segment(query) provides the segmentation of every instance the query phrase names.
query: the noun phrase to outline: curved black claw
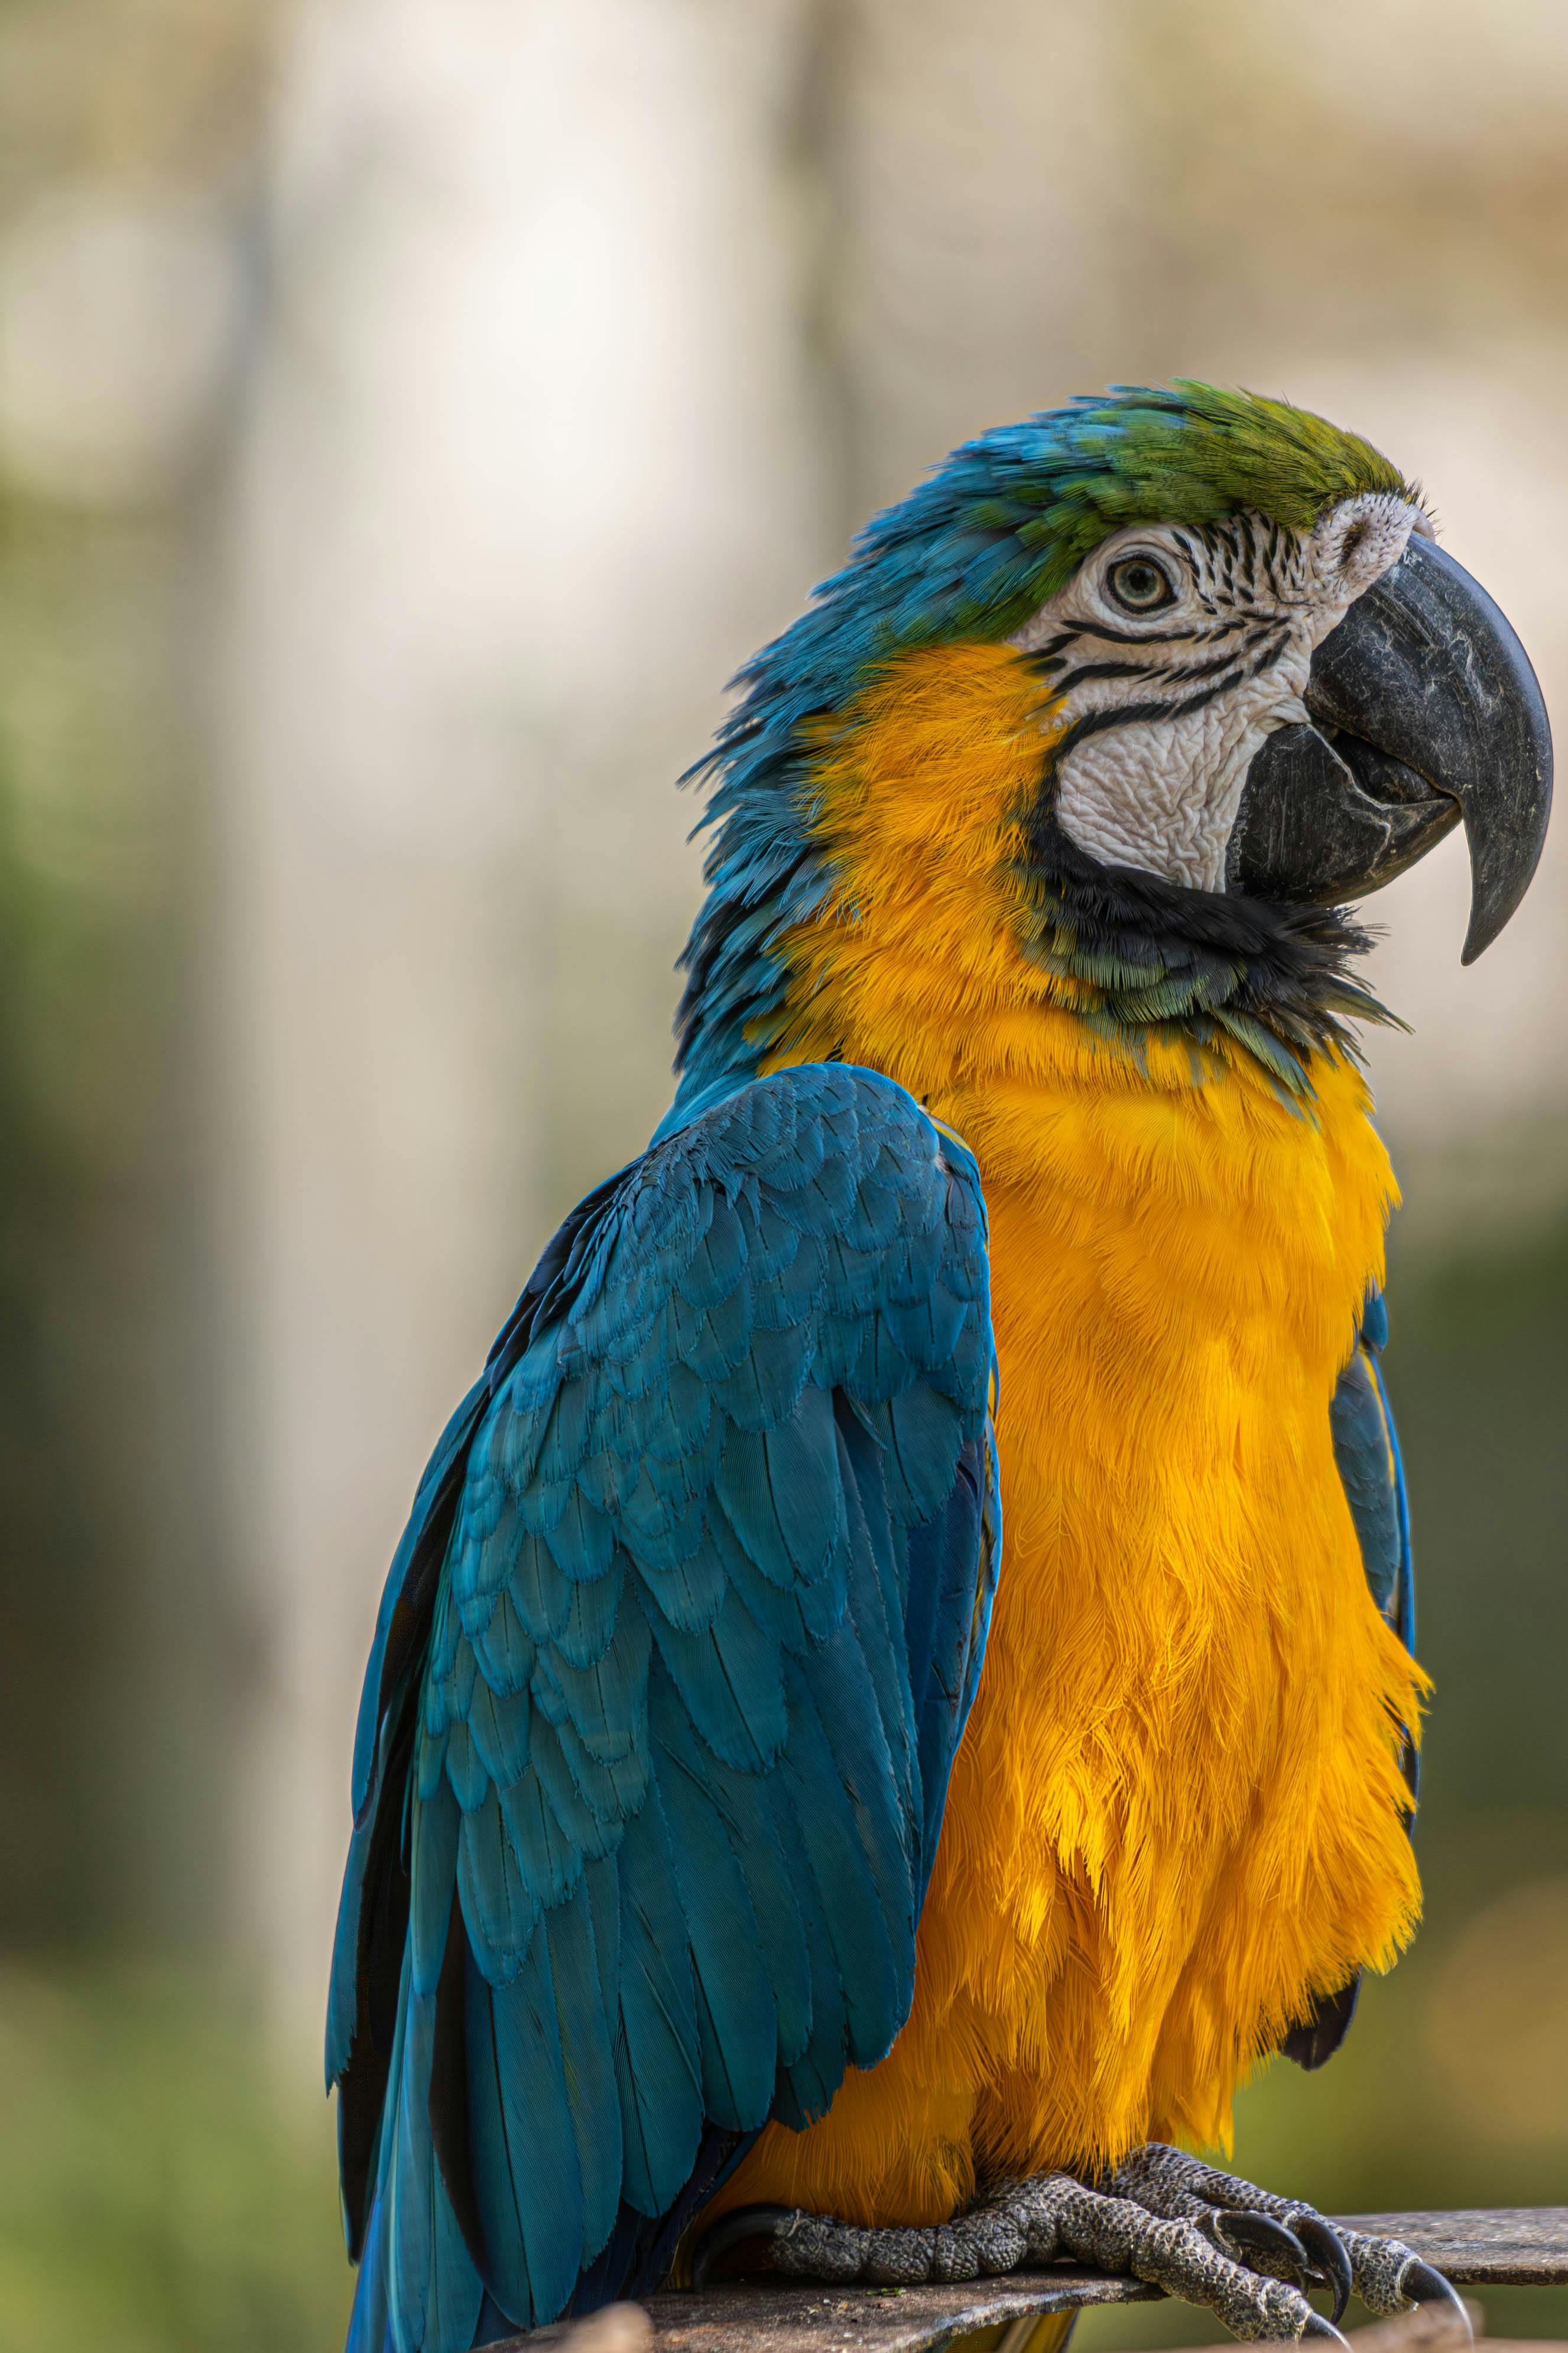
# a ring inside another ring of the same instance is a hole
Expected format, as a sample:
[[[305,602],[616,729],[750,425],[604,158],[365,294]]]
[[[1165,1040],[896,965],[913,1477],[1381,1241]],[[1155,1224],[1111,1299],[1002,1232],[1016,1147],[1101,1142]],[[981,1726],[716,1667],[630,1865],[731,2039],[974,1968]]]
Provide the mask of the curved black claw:
[[[1351,2260],[1339,2232],[1321,2216],[1302,2214],[1297,2217],[1294,2232],[1307,2252],[1312,2268],[1333,2296],[1332,2321],[1336,2327],[1344,2316],[1353,2284]]]
[[[692,2285],[700,2289],[707,2285],[717,2260],[745,2241],[772,2241],[782,2225],[795,2219],[793,2211],[781,2206],[760,2204],[733,2210],[716,2221],[694,2245],[691,2259]]]
[[[1289,2275],[1304,2287],[1314,2267],[1307,2248],[1298,2232],[1274,2218],[1260,2212],[1229,2209],[1217,2211],[1215,2227],[1226,2248],[1244,2251],[1239,2259],[1245,2260],[1247,2254],[1260,2254],[1280,2260],[1289,2267]]]
[[[1331,2339],[1349,2352],[1349,2342],[1333,2323],[1313,2310],[1302,2327],[1301,2338],[1321,2338]]]
[[[1473,2331],[1465,2304],[1449,2281],[1435,2268],[1423,2261],[1417,2260],[1406,2265],[1400,2276],[1400,2290],[1409,2302],[1416,2305],[1447,2304],[1463,2328],[1467,2338],[1473,2340]]]

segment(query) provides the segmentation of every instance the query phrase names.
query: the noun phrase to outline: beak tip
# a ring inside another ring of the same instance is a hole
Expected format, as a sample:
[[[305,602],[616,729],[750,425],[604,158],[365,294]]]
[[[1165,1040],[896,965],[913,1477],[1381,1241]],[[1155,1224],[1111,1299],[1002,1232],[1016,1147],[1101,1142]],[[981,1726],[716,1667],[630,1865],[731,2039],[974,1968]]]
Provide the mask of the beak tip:
[[[1505,904],[1480,905],[1473,900],[1467,934],[1460,958],[1461,966],[1467,967],[1474,964],[1507,926],[1524,894],[1522,886],[1516,892],[1510,892]]]
[[[1510,877],[1506,887],[1500,892],[1473,891],[1469,921],[1460,959],[1462,966],[1471,966],[1508,926],[1526,894],[1539,859],[1539,849]]]
[[[1483,907],[1475,890],[1472,876],[1472,898],[1466,934],[1460,956],[1461,967],[1471,966],[1493,942],[1506,923],[1506,914],[1500,919],[1496,908]]]
[[[1552,778],[1550,733],[1542,704],[1532,790],[1515,804],[1512,826],[1500,835],[1480,809],[1466,808],[1464,821],[1470,853],[1472,892],[1469,922],[1460,961],[1465,967],[1473,964],[1510,923],[1531,885],[1544,848],[1552,803]]]

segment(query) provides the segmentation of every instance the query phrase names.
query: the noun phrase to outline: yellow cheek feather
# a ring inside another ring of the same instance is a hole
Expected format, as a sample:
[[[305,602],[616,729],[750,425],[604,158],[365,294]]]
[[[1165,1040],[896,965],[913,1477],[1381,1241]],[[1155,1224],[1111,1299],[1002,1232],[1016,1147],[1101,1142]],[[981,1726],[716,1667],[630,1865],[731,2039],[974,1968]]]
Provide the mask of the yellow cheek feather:
[[[1245,1054],[1153,1046],[1142,1060],[1075,1013],[1071,987],[1029,961],[1013,861],[1047,723],[1037,681],[1009,649],[977,645],[922,651],[892,667],[820,745],[818,829],[843,881],[837,904],[794,942],[793,1029],[771,1067],[836,1054],[888,1072],[959,1131],[978,1156],[989,1207],[1005,1529],[1005,1564],[981,1688],[957,1761],[920,1936],[915,2010],[887,2061],[847,2081],[827,2117],[802,2135],[770,2126],[713,2208],[775,2199],[869,2223],[943,2220],[987,2172],[1096,2164],[1152,2135],[1225,2146],[1235,2085],[1320,1993],[1392,1961],[1418,1914],[1396,1727],[1415,1724],[1425,1681],[1373,1606],[1331,1444],[1329,1404],[1369,1282],[1379,1279],[1393,1180],[1357,1069],[1331,1053],[1311,1063],[1315,1106],[1287,1106]]]

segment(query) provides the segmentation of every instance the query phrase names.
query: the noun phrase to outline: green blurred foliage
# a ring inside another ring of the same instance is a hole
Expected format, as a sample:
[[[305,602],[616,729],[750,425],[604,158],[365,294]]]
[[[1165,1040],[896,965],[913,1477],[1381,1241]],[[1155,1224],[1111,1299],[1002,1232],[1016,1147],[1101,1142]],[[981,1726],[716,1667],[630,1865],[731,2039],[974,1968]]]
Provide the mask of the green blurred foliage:
[[[189,767],[167,710],[167,646],[178,625],[180,593],[168,529],[153,522],[76,517],[0,497],[0,1947],[48,1947],[128,1929],[160,1936],[194,1927],[222,1778],[199,1760],[223,1699],[228,1636],[203,1480],[214,1451],[193,1353],[193,1297],[203,1258],[192,1196],[188,950]]]
[[[1419,1577],[1419,1651],[1437,1686],[1424,1764],[1426,1814],[1436,1830],[1479,1809],[1568,1810],[1568,1749],[1562,1684],[1568,1636],[1568,1219],[1499,1244],[1395,1271],[1389,1377],[1405,1443],[1414,1504]]]
[[[0,1975],[0,2334],[9,2353],[301,2353],[342,2341],[352,2286],[338,2225],[330,2111],[323,2097],[310,2108],[281,2093],[253,2018],[186,1976],[104,1969],[11,1970]]]
[[[217,1992],[205,1952],[222,1927],[228,1783],[224,1715],[243,1672],[205,1477],[214,1451],[199,1365],[205,1257],[190,1095],[200,1003],[191,977],[204,833],[170,681],[188,584],[175,532],[165,517],[69,514],[0,491],[0,2341],[9,2353],[292,2353],[341,2341],[353,2284],[338,2227],[331,2107],[270,2063],[270,2040],[255,2004]],[[137,1969],[102,1957],[129,1947],[183,1955],[179,1964]]]

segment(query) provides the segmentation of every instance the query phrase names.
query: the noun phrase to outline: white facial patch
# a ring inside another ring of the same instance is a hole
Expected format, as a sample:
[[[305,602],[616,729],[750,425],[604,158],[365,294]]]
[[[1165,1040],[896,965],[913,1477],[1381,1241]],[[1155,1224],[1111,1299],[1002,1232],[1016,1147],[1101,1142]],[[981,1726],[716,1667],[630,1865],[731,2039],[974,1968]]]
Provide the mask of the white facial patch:
[[[1302,700],[1313,652],[1359,596],[1400,559],[1413,529],[1426,527],[1418,509],[1392,493],[1368,493],[1331,509],[1304,537],[1248,512],[1215,525],[1131,527],[1099,546],[1067,587],[1008,640],[1031,656],[1056,696],[1042,725],[1064,744],[1057,769],[1058,821],[1073,841],[1102,863],[1141,869],[1190,888],[1223,891],[1227,848],[1251,760],[1268,732],[1306,719]]]

